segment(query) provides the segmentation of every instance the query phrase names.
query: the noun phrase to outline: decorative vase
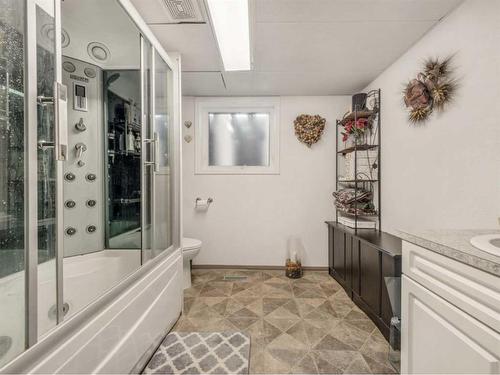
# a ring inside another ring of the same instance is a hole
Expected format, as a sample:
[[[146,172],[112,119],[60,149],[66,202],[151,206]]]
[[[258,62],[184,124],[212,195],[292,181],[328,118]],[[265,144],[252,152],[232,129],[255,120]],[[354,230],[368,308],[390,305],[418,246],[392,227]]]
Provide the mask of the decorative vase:
[[[303,275],[303,269],[301,263],[297,261],[295,262],[290,259],[287,259],[286,264],[286,271],[285,273],[288,278],[297,279],[302,277]]]
[[[293,279],[301,278],[303,275],[302,259],[303,257],[304,247],[300,238],[296,237],[292,237],[288,239],[287,248],[287,255],[285,271],[286,276]]]
[[[359,94],[354,94],[352,97],[352,111],[359,110],[357,111],[361,110],[366,109],[366,104],[367,94],[365,93],[357,93]]]

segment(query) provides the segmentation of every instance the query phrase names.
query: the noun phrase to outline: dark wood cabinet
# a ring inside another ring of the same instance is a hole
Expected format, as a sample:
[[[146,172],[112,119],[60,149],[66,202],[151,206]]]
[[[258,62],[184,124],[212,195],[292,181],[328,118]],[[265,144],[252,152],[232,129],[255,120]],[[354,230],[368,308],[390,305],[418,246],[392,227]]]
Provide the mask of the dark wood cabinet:
[[[360,274],[361,276],[360,267],[360,242],[358,238],[352,237],[351,261],[351,268],[352,292],[360,295]]]
[[[402,270],[401,269],[401,261],[395,262],[393,261],[392,257],[384,253],[383,252],[381,258],[382,262],[382,280],[385,286],[385,283],[386,278],[395,277],[401,277]],[[392,309],[388,291],[386,287],[381,288],[381,317],[385,324],[389,326],[393,313]]]
[[[328,254],[333,253],[334,243],[334,229],[332,226],[328,226]],[[329,256],[328,258],[329,270],[332,270],[333,268],[333,256]]]
[[[387,233],[370,230],[354,230],[336,222],[327,222],[329,237],[329,273],[345,290],[350,297],[375,323],[387,339],[389,339],[390,323],[393,313],[385,281],[385,277],[401,277],[401,239]]]
[[[381,271],[380,252],[372,246],[363,242],[360,246],[360,271],[361,275],[360,280],[360,288],[359,297],[376,316],[380,315]]]
[[[348,235],[345,235],[345,278],[346,284],[345,286],[347,290],[351,290],[352,288],[352,244],[354,240],[354,238]]]
[[[333,259],[333,267],[334,269],[342,280],[344,284],[345,282],[345,233],[337,228],[334,228],[334,246],[333,250],[334,254]]]

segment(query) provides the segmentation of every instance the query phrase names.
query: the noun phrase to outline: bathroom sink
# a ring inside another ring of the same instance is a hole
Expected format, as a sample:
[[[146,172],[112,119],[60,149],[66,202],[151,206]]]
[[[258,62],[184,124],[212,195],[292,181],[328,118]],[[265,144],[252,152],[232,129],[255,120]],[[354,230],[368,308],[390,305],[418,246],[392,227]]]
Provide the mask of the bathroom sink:
[[[500,233],[496,233],[498,234],[493,234],[481,235],[473,237],[470,241],[473,246],[479,249],[494,255],[500,256]]]

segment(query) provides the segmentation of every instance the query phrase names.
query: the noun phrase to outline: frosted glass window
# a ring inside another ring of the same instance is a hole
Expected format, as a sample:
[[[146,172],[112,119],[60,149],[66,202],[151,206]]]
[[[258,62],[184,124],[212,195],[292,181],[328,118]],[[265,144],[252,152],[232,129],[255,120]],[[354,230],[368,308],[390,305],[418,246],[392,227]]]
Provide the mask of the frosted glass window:
[[[279,174],[279,129],[280,99],[275,97],[221,97],[219,98],[196,98],[195,103],[195,114],[196,122],[194,143],[195,149],[195,174]],[[188,137],[185,143],[189,143]]]
[[[208,166],[228,167],[235,166],[270,166],[270,113],[216,113],[210,112],[208,115],[209,138],[208,151]]]

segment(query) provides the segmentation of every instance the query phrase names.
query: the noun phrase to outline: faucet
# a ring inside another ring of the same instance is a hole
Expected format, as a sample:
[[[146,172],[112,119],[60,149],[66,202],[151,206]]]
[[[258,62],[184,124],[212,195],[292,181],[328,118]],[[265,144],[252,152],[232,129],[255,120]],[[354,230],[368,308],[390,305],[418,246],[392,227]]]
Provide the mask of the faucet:
[[[81,160],[83,153],[87,150],[87,146],[83,143],[80,142],[75,145],[76,154],[76,158],[78,159],[77,165],[81,167],[82,166],[86,164]]]

